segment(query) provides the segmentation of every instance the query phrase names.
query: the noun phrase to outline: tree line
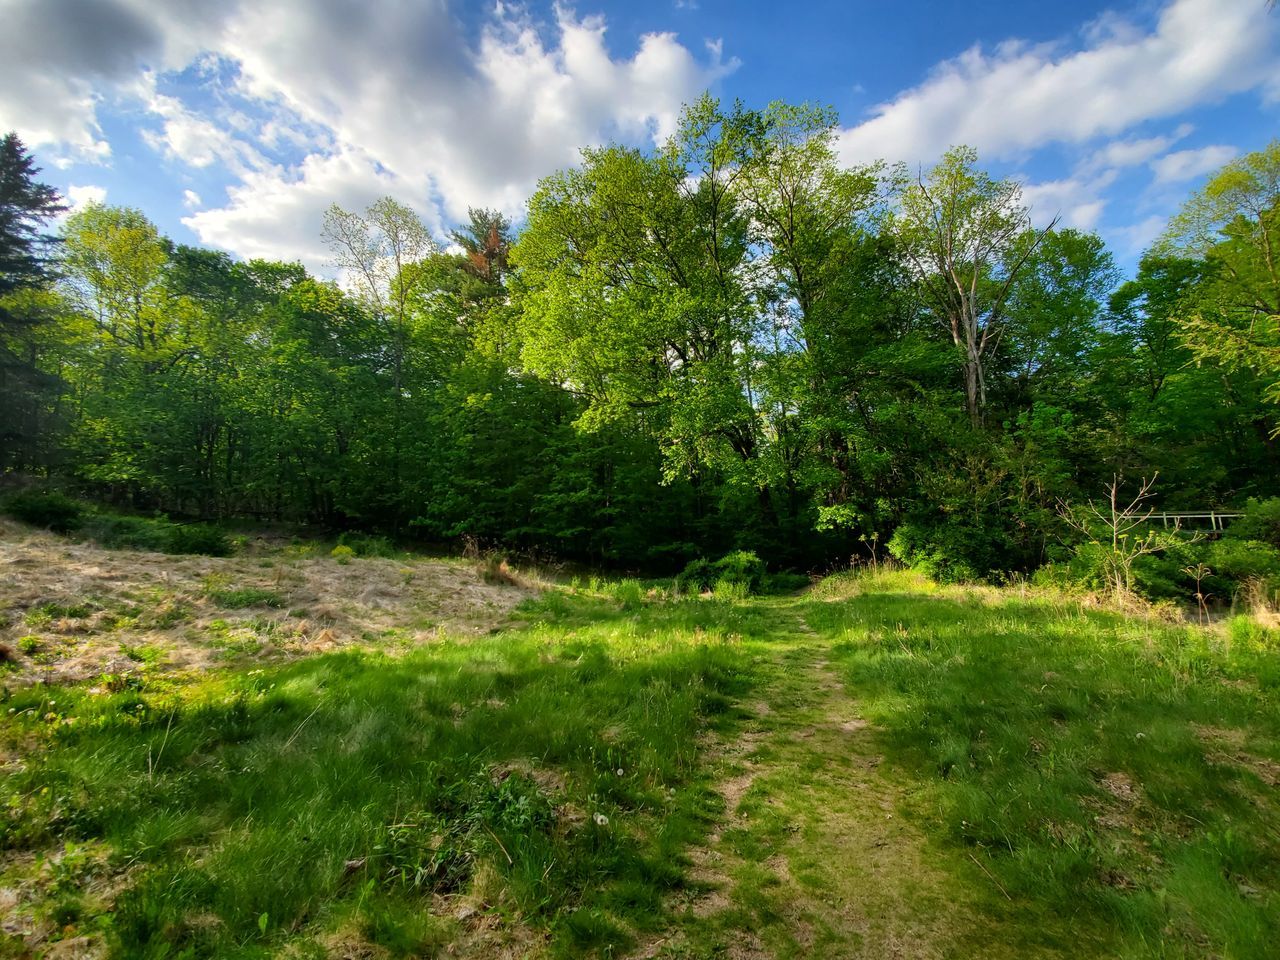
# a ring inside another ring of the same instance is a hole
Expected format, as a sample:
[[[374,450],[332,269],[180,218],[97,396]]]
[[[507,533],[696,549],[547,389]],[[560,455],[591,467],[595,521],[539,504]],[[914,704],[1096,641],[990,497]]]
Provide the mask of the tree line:
[[[758,551],[773,567],[807,569],[886,551],[943,575],[983,577],[1033,569],[1054,559],[1072,537],[1060,506],[1093,497],[1117,475],[1134,483],[1159,474],[1158,497],[1167,509],[1225,507],[1280,494],[1280,141],[1231,163],[1194,194],[1127,280],[1097,234],[1033,221],[1016,182],[990,177],[972,149],[954,148],[920,174],[887,164],[847,167],[835,154],[836,114],[804,104],[753,110],[704,97],[686,109],[674,137],[652,151],[616,145],[583,150],[581,164],[543,179],[518,231],[498,212],[477,209],[449,238],[435,238],[411,209],[388,197],[365,211],[330,210],[323,229],[343,282],[318,280],[297,263],[246,260],[170,241],[139,210],[89,204],[48,230],[63,210],[15,134],[0,143],[0,471],[51,478],[137,510],[207,518],[256,517],[380,531],[438,541],[464,538],[564,558],[658,572],[738,549]]]

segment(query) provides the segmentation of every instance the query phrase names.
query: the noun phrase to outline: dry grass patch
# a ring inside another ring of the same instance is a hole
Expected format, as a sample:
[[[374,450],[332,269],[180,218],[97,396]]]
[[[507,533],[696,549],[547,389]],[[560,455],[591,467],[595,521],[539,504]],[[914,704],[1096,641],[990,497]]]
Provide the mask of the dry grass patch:
[[[485,634],[509,620],[513,608],[533,594],[527,586],[486,582],[467,564],[431,559],[364,558],[342,565],[327,557],[294,557],[285,549],[260,546],[254,555],[220,558],[106,550],[5,522],[0,522],[0,648],[10,652],[4,665],[18,681],[72,682],[108,675],[129,675],[145,668],[168,671],[200,670],[225,662],[288,658],[359,645],[410,647],[434,641],[441,634]]]

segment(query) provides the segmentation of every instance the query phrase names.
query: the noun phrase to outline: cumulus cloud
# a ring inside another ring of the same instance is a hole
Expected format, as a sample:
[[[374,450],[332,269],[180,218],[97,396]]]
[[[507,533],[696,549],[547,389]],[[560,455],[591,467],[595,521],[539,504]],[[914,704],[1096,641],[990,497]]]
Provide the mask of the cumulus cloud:
[[[923,83],[874,108],[870,119],[841,133],[840,153],[849,162],[884,157],[913,164],[933,162],[947,147],[964,142],[988,156],[1008,156],[1053,142],[1082,143],[1100,136],[1114,136],[1146,120],[1166,117],[1231,94],[1262,87],[1272,81],[1276,67],[1276,23],[1255,0],[1172,0],[1161,12],[1153,30],[1145,31],[1112,15],[1097,21],[1085,32],[1083,48],[1073,50],[1009,41],[988,52],[978,46],[938,66]]]
[[[66,197],[69,204],[74,211],[89,205],[104,202],[108,191],[103,187],[95,185],[69,185],[66,191]]]
[[[606,43],[606,21],[556,6],[551,23],[536,21],[522,9],[495,4],[473,41],[444,0],[283,0],[273,3],[128,0],[0,0],[17,27],[0,39],[0,125],[19,129],[31,146],[54,145],[76,160],[109,156],[97,112],[110,97],[141,106],[150,118],[143,140],[171,162],[198,168],[225,168],[233,177],[224,206],[195,213],[184,221],[204,240],[244,255],[299,256],[314,266],[320,214],[330,202],[353,204],[389,191],[434,222],[462,217],[469,205],[496,206],[516,213],[540,176],[576,161],[579,147],[612,138],[659,140],[673,131],[682,104],[735,68],[714,42],[695,50],[668,32],[643,35],[630,55],[615,55]],[[244,109],[215,109],[182,99],[158,80],[193,66],[203,70],[220,103],[235,98]],[[61,24],[91,24],[61,35]],[[288,153],[269,161],[263,150]]]
[[[1234,147],[1226,145],[1212,145],[1197,149],[1190,149],[1173,152],[1154,160],[1151,164],[1157,184],[1176,183],[1192,179],[1217,170],[1236,156],[1237,151]]]
[[[202,199],[196,191],[189,189],[185,189],[183,196],[183,205],[189,209],[196,209],[203,205]]]

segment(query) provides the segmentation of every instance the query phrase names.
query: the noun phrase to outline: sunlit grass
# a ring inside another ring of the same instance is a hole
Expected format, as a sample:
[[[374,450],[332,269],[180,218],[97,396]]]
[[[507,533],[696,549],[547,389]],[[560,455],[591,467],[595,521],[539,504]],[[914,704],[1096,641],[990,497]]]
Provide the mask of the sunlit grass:
[[[939,842],[974,859],[991,875],[991,907],[1024,927],[1028,942],[1078,951],[1093,936],[1121,956],[1273,956],[1280,933],[1280,810],[1275,793],[1280,766],[1280,648],[1219,632],[1090,610],[1051,596],[1023,600],[955,589],[921,597],[897,576],[865,581],[852,603],[809,603],[805,614],[820,634],[832,642],[848,683],[901,773],[927,787],[914,813]]]

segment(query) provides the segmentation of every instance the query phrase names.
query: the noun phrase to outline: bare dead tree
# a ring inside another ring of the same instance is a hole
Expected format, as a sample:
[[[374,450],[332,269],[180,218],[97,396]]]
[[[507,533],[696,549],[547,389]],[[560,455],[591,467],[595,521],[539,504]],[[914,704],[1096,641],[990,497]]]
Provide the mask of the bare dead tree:
[[[1103,560],[1103,576],[1112,595],[1117,601],[1124,602],[1133,599],[1133,570],[1135,562],[1141,557],[1159,552],[1168,545],[1168,537],[1147,525],[1155,510],[1149,503],[1159,472],[1143,479],[1136,494],[1128,500],[1121,494],[1122,484],[1118,475],[1104,488],[1108,497],[1100,504],[1091,500],[1082,507],[1075,507],[1059,500],[1059,515],[1073,528],[1083,535],[1088,542],[1101,549]],[[1203,539],[1203,534],[1192,534],[1190,543]],[[1172,533],[1177,533],[1179,526],[1176,522]]]

